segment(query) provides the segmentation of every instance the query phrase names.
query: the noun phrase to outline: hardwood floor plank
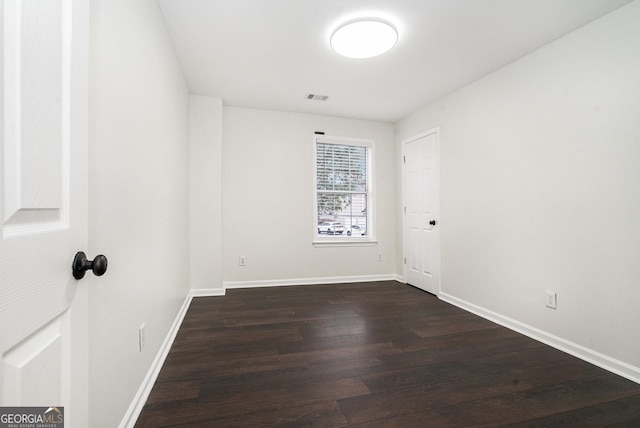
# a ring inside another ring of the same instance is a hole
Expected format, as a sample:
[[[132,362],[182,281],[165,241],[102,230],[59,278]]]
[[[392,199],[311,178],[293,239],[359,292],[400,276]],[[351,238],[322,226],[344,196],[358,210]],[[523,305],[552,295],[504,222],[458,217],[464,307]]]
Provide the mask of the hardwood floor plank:
[[[348,426],[348,423],[344,417],[339,407],[335,401],[308,404],[299,406],[247,414],[229,418],[225,418],[223,422],[216,420],[209,420],[176,425],[171,427],[190,428],[215,427],[236,428],[259,427],[293,427],[334,428]]]
[[[200,394],[200,380],[191,380],[189,381],[165,382],[156,384],[150,394],[147,400],[147,404],[154,404],[173,401],[187,400],[197,398]]]
[[[267,353],[261,351],[257,356],[249,356],[245,358],[229,359],[222,359],[218,356],[205,353],[195,353],[189,356],[189,360],[180,359],[176,365],[173,360],[164,366],[159,375],[159,380],[163,382],[173,380],[198,379],[223,373],[227,375],[236,375],[246,373],[271,371],[280,369],[284,367],[297,367],[331,365],[337,365],[354,360],[363,360],[368,361],[372,359],[379,360],[382,356],[396,354],[401,352],[391,343],[376,343],[363,345],[317,350],[287,354]]]
[[[519,393],[517,397],[519,404],[535,417],[542,417],[574,410],[581,408],[632,396],[638,393],[638,385],[630,381],[615,375],[605,374],[604,375],[583,379],[578,379]]]
[[[350,424],[349,427],[368,428],[400,428],[415,427],[422,428],[426,427],[443,428],[468,428],[474,426],[469,424],[459,422],[448,415],[444,415],[440,413],[439,409],[430,409],[432,410],[422,411],[400,415],[374,421],[370,421],[362,424]]]
[[[438,408],[489,397],[502,395],[531,388],[526,382],[514,382],[511,374],[507,372],[491,372],[457,378],[453,381],[436,383],[432,382],[421,383],[410,388],[396,389],[390,389],[386,391],[338,401],[346,418],[353,424],[357,424]]]
[[[288,367],[278,370],[273,370],[261,372],[252,372],[233,375],[222,375],[210,377],[203,381],[204,386],[202,392],[202,396],[209,395],[216,393],[251,391],[263,391],[267,393],[274,388],[283,389],[297,385],[309,385],[315,382],[338,381],[348,378],[358,378],[358,384],[365,385],[358,376],[362,373],[377,370],[381,364],[377,359],[365,358],[361,359],[343,360],[338,363],[330,362],[294,367]]]
[[[346,397],[368,393],[366,386],[357,378],[328,381],[312,382],[300,385],[293,384],[261,390],[231,389],[222,392],[219,388],[208,389],[206,385],[201,386],[201,393],[195,406],[194,401],[166,403],[160,406],[149,406],[148,413],[145,419],[145,423],[151,426],[169,426],[186,422],[193,423],[201,423],[205,421],[235,419],[254,413],[274,413],[278,410],[313,406],[326,401],[331,401],[331,397]],[[219,424],[227,426],[225,422]]]
[[[458,347],[461,343],[470,347],[474,345],[480,347],[484,346],[489,342],[505,339],[521,338],[523,336],[504,327],[496,328],[492,328],[464,332],[460,332],[426,337],[422,338],[414,334],[402,336],[398,335],[392,342],[403,351],[408,353],[428,349]]]
[[[521,352],[522,358],[534,359],[539,358],[549,358],[555,361],[572,357],[525,337],[524,336],[489,341],[483,345],[474,345],[466,346],[462,344],[454,347],[438,348],[431,348],[413,352],[409,352],[381,357],[383,362],[391,369],[422,366],[422,365],[440,362],[471,362],[476,359],[480,358],[506,354],[513,352]]]
[[[532,416],[520,407],[515,396],[511,394],[497,396],[471,401],[467,401],[454,405],[434,409],[434,412],[445,422],[441,427],[459,426],[479,428],[490,427],[497,427],[533,419]]]
[[[510,428],[535,428],[544,427],[548,428],[563,427],[640,427],[640,395],[633,396],[585,407],[561,413],[557,413],[546,417],[509,425]]]

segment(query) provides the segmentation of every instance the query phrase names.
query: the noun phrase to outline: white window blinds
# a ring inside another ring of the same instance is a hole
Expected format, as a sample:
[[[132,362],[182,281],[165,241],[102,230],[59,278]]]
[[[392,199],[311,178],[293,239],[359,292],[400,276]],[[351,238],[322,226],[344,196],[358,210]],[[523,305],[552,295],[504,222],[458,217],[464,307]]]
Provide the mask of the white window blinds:
[[[368,170],[370,151],[368,146],[330,143],[316,140],[316,157],[317,235],[332,235],[338,237],[364,237],[368,236],[369,171]]]

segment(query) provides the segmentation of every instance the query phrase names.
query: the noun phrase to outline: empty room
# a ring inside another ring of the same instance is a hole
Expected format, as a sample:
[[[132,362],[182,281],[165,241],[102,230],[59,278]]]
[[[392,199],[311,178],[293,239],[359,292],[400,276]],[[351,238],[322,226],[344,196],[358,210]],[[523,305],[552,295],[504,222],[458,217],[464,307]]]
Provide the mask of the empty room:
[[[0,413],[6,419],[33,409],[56,413],[66,428],[203,426],[454,427],[483,426],[640,426],[640,262],[640,0],[324,0],[68,0],[20,2],[2,2],[3,106],[0,147]]]

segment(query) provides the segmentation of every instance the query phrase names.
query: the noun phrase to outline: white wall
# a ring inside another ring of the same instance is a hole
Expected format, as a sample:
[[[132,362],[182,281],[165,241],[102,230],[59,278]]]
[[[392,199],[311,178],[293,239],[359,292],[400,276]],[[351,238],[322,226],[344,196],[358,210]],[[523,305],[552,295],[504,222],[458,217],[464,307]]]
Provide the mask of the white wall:
[[[222,98],[191,95],[190,107],[190,164],[189,168],[190,178],[190,258],[191,288],[200,293],[223,294],[222,269]]]
[[[270,282],[313,282],[320,279],[388,275],[396,273],[395,258],[396,239],[395,149],[393,124],[313,115],[230,107],[224,107],[223,112],[223,261],[224,282],[227,286],[258,285]],[[313,137],[315,131],[322,131],[329,135],[375,139],[376,235],[379,245],[366,247],[315,248],[312,244],[314,227],[313,202]],[[239,256],[245,256],[247,266],[240,267],[238,261]],[[375,260],[378,252],[384,254],[382,263]]]
[[[397,142],[435,126],[440,126],[442,147],[442,290],[444,295],[541,331],[542,335],[568,341],[571,348],[587,347],[586,354],[604,353],[603,361],[619,368],[628,363],[625,374],[640,381],[640,341],[638,337],[640,290],[640,24],[640,2],[636,1],[602,18],[419,111],[397,124]],[[558,310],[544,308],[545,289],[558,292]]]
[[[90,426],[94,428],[118,426],[137,392],[188,292],[189,281],[188,210],[188,131],[189,95],[155,0],[91,0],[90,68],[89,219],[90,255],[102,253],[109,258],[109,269],[103,278],[90,278],[89,331]],[[143,322],[147,325],[146,348],[138,352],[138,328]]]

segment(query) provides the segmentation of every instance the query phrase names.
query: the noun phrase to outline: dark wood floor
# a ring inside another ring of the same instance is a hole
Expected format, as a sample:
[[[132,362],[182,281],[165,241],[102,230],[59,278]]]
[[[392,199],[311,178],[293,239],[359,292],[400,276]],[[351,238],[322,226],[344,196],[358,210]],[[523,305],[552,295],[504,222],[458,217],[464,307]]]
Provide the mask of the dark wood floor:
[[[640,385],[620,377],[443,302],[429,294],[398,282],[374,282],[370,283],[228,290],[226,296],[194,298],[156,383],[135,427],[218,427],[303,426],[334,427],[351,426],[374,427],[449,427],[494,426],[534,427],[640,427]]]

